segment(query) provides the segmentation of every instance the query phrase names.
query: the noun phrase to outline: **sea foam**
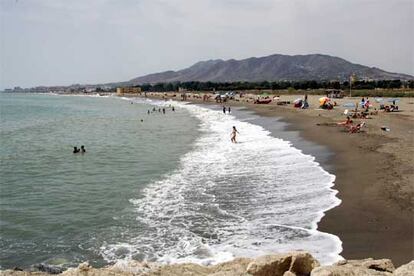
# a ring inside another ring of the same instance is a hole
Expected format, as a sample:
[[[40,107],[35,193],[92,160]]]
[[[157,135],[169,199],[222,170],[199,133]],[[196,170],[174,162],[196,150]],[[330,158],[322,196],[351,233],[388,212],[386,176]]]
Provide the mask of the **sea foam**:
[[[334,184],[335,176],[327,172],[316,162],[314,157],[303,153],[289,142],[271,136],[269,131],[260,126],[239,120],[235,117],[210,108],[182,103],[173,102],[176,107],[185,109],[200,120],[201,135],[192,146],[192,150],[181,158],[179,167],[158,181],[149,184],[145,189],[142,197],[129,200],[135,206],[137,223],[142,225],[143,233],[121,244],[106,244],[101,247],[101,254],[107,261],[114,262],[120,259],[138,258],[168,263],[193,262],[204,264],[213,264],[230,260],[238,256],[253,257],[270,253],[298,250],[307,250],[323,264],[329,264],[341,259],[340,253],[342,249],[340,239],[334,235],[317,231],[317,224],[323,216],[325,211],[340,204],[340,200],[335,196],[337,192],[331,188]],[[238,128],[237,144],[231,143],[230,136],[233,125]],[[168,105],[172,102],[146,102],[161,105]]]

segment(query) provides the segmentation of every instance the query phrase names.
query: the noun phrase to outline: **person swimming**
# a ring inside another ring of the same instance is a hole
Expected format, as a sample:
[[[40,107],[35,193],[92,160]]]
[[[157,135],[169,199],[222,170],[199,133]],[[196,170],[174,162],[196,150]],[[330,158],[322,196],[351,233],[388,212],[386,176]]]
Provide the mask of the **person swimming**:
[[[231,142],[233,143],[237,143],[236,138],[237,133],[239,133],[236,128],[237,127],[233,126],[231,136]]]
[[[82,154],[83,153],[87,153],[86,152],[84,145],[82,145],[80,150]]]
[[[79,150],[75,145],[73,152],[75,154],[80,152],[80,148]]]

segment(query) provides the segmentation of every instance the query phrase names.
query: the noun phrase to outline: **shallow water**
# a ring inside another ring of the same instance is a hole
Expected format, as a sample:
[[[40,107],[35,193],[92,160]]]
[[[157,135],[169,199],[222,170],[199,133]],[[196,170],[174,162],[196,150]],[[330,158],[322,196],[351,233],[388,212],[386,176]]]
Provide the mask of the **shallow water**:
[[[274,137],[246,113],[235,110],[240,116],[225,115],[220,111],[194,105],[125,99],[35,95],[1,95],[2,128],[1,133],[1,248],[1,267],[8,267],[16,265],[25,266],[40,262],[63,262],[68,265],[86,260],[99,265],[130,259],[172,262],[193,261],[206,264],[228,260],[236,256],[255,256],[270,252],[298,249],[309,250],[325,263],[337,260],[341,251],[340,240],[335,236],[316,231],[317,224],[324,211],[340,203],[332,189],[334,177],[322,169],[312,156],[304,154],[286,141]],[[86,144],[87,155],[72,155],[71,146]],[[230,131],[234,124],[240,132],[238,144],[230,144]],[[166,106],[167,115],[157,112],[147,115],[147,110],[153,105]],[[176,112],[171,111],[169,104],[176,106]]]
[[[38,95],[1,95],[1,143],[0,156],[1,160],[0,245],[1,267],[26,266],[34,263],[59,261],[74,263],[88,259],[97,264],[104,264],[99,248],[106,242],[118,241],[124,237],[126,231],[139,233],[140,225],[136,223],[129,198],[138,196],[145,186],[175,168],[181,155],[187,152],[198,135],[197,126],[199,122],[182,109],[163,115],[157,112],[147,116],[147,110],[153,107],[146,104],[135,104],[116,98],[103,98]],[[73,146],[86,145],[87,154],[72,154]]]

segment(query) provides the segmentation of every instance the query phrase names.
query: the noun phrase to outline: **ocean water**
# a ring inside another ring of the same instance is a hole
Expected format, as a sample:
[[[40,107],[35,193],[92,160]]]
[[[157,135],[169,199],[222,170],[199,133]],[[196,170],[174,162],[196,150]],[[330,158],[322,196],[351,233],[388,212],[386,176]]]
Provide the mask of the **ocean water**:
[[[71,266],[86,260],[97,266],[134,259],[167,262],[194,262],[210,264],[226,261],[238,256],[256,256],[268,253],[302,249],[310,251],[324,264],[340,259],[341,242],[337,236],[317,231],[317,224],[325,211],[339,204],[332,187],[335,177],[327,172],[316,162],[314,157],[303,153],[286,140],[282,140],[252,120],[248,113],[235,109],[235,115],[224,115],[220,110],[177,102],[161,102],[146,100],[102,97],[36,95],[0,95],[1,130],[0,169],[0,264],[2,268],[17,266],[26,267],[39,262]],[[231,126],[236,126],[240,133],[237,145],[230,142]],[[72,154],[72,146],[86,145],[87,154]],[[163,106],[167,113],[158,112]],[[146,114],[155,107],[156,111]]]

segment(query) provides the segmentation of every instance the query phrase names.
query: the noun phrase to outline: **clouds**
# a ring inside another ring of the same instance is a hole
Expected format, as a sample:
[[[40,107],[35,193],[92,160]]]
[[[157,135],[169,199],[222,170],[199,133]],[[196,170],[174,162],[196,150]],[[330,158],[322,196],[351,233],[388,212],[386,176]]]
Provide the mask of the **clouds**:
[[[28,86],[47,84],[91,83],[127,80],[136,76],[157,71],[182,68],[200,60],[214,58],[241,58],[279,53],[287,54],[324,53],[339,56],[354,62],[382,68],[387,70],[414,74],[413,40],[414,12],[414,1],[360,0],[205,0],[88,0],[73,0],[69,2],[61,0],[0,0],[1,68],[0,88],[17,85]]]

